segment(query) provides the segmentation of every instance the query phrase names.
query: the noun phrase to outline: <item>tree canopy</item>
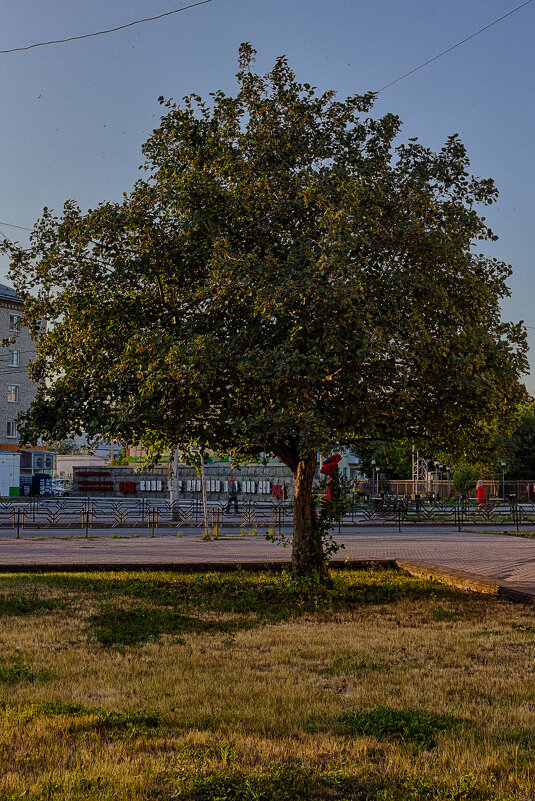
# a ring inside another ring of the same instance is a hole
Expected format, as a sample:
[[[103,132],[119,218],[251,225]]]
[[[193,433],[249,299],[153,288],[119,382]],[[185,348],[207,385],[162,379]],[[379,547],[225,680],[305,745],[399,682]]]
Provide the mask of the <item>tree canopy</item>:
[[[10,245],[13,281],[26,298],[25,321],[37,334],[41,317],[49,320],[49,330],[39,338],[33,376],[41,386],[20,427],[22,437],[61,439],[80,433],[142,443],[156,451],[193,446],[229,453],[242,460],[269,450],[290,467],[295,477],[294,568],[297,572],[324,565],[311,490],[317,450],[326,453],[354,440],[403,439],[453,449],[476,447],[492,418],[506,419],[524,395],[519,376],[526,367],[524,328],[501,320],[499,300],[508,295],[509,266],[474,251],[475,243],[496,238],[477,209],[498,196],[492,180],[471,177],[465,147],[454,134],[436,154],[414,139],[396,145],[401,123],[397,116],[370,117],[374,94],[337,100],[333,91],[319,93],[307,83],[299,83],[283,56],[265,77],[254,73],[254,49],[241,46],[236,96],[214,91],[208,103],[193,94],[179,103],[164,100],[165,115],[143,148],[145,173],[121,202],[105,202],[86,213],[70,200],[59,217],[47,208],[34,229],[28,251]]]

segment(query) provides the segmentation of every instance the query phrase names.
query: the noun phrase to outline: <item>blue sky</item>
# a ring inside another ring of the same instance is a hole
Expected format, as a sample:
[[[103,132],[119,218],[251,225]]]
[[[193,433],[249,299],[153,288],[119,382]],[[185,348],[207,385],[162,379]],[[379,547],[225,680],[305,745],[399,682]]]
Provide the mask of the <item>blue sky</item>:
[[[216,89],[234,92],[238,45],[249,40],[258,51],[257,68],[267,72],[276,57],[285,53],[300,79],[345,95],[377,89],[515,7],[519,0],[364,0],[216,0],[206,5],[104,36],[0,56],[0,162],[1,168],[0,221],[31,227],[46,206],[59,210],[67,198],[75,198],[85,210],[103,200],[119,200],[138,177],[142,145],[162,115],[157,96],[180,98],[191,91],[204,96]],[[526,384],[535,393],[535,293],[532,260],[535,249],[535,159],[533,155],[535,52],[533,47],[535,1],[476,38],[380,94],[374,113],[396,112],[404,122],[403,137],[418,136],[424,144],[437,150],[449,134],[459,133],[467,147],[475,175],[495,178],[501,199],[485,213],[500,240],[486,251],[513,265],[512,296],[503,306],[505,319],[523,319],[528,326],[533,370]],[[16,3],[1,0],[0,50],[87,33],[178,8],[178,0],[26,0]],[[24,243],[27,233],[0,224],[1,232]],[[0,274],[5,275],[8,260],[0,256]]]

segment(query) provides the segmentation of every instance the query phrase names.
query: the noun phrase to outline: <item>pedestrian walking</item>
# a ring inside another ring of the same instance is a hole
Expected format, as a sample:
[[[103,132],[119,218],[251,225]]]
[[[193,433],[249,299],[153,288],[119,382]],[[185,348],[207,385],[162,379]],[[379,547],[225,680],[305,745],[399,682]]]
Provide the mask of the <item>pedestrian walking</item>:
[[[478,504],[482,504],[486,503],[487,499],[486,493],[484,488],[483,485],[482,481],[478,481],[477,484],[477,496]]]
[[[228,482],[228,501],[225,510],[226,512],[230,512],[231,505],[234,504],[234,512],[237,513],[239,512],[238,503],[238,484],[236,480],[235,476],[231,475]]]

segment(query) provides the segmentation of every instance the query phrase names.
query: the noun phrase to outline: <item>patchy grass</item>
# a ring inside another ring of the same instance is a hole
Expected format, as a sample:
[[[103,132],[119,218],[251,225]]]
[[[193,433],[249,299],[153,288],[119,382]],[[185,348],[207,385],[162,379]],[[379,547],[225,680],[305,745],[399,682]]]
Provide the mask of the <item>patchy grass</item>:
[[[25,598],[26,611],[1,616],[0,647],[5,660],[0,663],[0,793],[1,801],[170,801],[177,798],[187,801],[306,801],[530,801],[533,791],[535,610],[488,596],[471,594],[395,571],[336,572],[327,587],[313,580],[295,581],[287,573],[227,573],[221,574],[131,573],[9,575],[0,578],[1,596],[9,609]]]
[[[529,529],[524,529],[520,528],[519,530],[513,529],[498,530],[492,529],[486,529],[483,531],[480,529],[477,530],[473,529],[462,529],[468,533],[478,533],[493,534],[505,536],[511,536],[531,539],[535,539],[535,530]]]

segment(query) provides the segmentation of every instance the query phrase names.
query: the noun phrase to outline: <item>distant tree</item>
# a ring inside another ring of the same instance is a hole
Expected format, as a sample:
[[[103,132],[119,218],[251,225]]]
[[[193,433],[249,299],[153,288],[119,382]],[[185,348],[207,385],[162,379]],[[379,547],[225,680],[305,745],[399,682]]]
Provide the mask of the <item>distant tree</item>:
[[[365,476],[371,477],[372,459],[376,461],[376,466],[380,468],[380,473],[390,479],[410,479],[412,474],[412,461],[411,444],[401,441],[392,442],[376,442],[365,445],[353,445],[350,450],[359,458],[361,471]]]
[[[39,339],[32,375],[41,385],[20,429],[25,440],[69,437],[80,432],[144,444],[155,454],[168,449],[212,449],[244,460],[264,451],[278,456],[295,477],[293,573],[326,572],[326,559],[312,491],[317,452],[327,453],[358,440],[408,440],[431,448],[476,449],[490,420],[499,418],[505,426],[524,392],[518,378],[527,366],[525,332],[521,326],[501,321],[499,300],[508,295],[509,266],[473,251],[476,242],[495,239],[476,207],[496,200],[494,182],[469,176],[466,151],[456,134],[435,154],[414,139],[394,147],[401,123],[393,114],[371,119],[372,93],[337,101],[332,90],[319,95],[309,84],[299,84],[284,57],[263,77],[253,72],[254,49],[241,46],[237,95],[214,92],[209,105],[193,94],[181,103],[167,102],[165,116],[144,147],[146,173],[120,203],[105,203],[85,214],[70,200],[59,218],[46,208],[26,251],[6,243],[12,259],[11,278],[26,300],[24,322],[36,333],[41,317],[50,320],[49,330]]]
[[[46,443],[48,449],[62,455],[72,455],[79,454],[81,451],[80,446],[72,439],[64,439],[60,441],[50,441]]]
[[[535,479],[535,400],[523,405],[520,410],[517,424],[510,437],[503,439],[500,456],[506,460],[506,474],[513,478],[523,480]]]
[[[110,461],[110,465],[115,466],[128,465],[129,461],[127,456],[126,447],[121,447],[116,456]]]
[[[480,477],[480,473],[478,469],[471,465],[467,464],[461,464],[455,471],[453,477],[453,487],[456,492],[462,495],[467,495],[475,488]]]

